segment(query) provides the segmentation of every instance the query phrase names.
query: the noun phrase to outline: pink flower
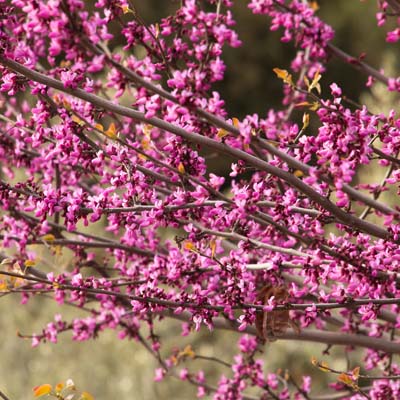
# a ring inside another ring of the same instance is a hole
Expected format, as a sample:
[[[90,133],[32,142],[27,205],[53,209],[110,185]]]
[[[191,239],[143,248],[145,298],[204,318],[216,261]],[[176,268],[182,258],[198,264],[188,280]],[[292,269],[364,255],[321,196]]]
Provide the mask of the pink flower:
[[[159,382],[164,378],[166,373],[164,369],[162,368],[157,368],[155,371],[154,381]]]

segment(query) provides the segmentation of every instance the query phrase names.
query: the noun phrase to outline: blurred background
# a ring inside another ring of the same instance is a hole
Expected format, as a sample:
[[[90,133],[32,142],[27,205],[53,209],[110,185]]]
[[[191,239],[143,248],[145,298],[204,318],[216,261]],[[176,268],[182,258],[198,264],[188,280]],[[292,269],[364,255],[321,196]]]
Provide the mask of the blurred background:
[[[43,383],[55,384],[71,377],[79,389],[88,391],[98,399],[138,400],[171,399],[181,400],[195,398],[196,389],[171,377],[160,383],[153,382],[156,363],[139,344],[133,341],[119,340],[114,332],[104,332],[94,341],[80,343],[73,342],[69,333],[60,335],[58,345],[44,344],[32,349],[30,341],[18,338],[16,332],[27,334],[40,331],[45,324],[53,320],[53,315],[60,312],[65,320],[70,320],[79,315],[79,310],[67,306],[60,308],[51,300],[36,298],[21,307],[18,295],[7,295],[0,298],[0,329],[1,335],[0,390],[7,394],[11,400],[33,398],[32,388]],[[271,70],[276,67],[288,70],[295,51],[291,44],[279,42],[280,32],[270,32],[265,16],[253,16],[246,6],[247,2],[236,0],[233,12],[237,22],[236,28],[243,43],[240,49],[227,49],[224,59],[227,64],[226,79],[216,87],[226,101],[229,114],[240,119],[247,114],[259,113],[263,117],[270,108],[281,108],[282,84]],[[354,56],[366,53],[366,61],[376,68],[384,68],[388,76],[397,76],[400,69],[399,47],[385,43],[385,36],[390,24],[381,29],[376,26],[376,0],[359,1],[337,0],[319,0],[319,15],[336,30],[334,44]],[[266,370],[271,372],[289,367],[293,376],[301,384],[300,376],[307,373],[313,376],[317,387],[324,387],[335,378],[311,366],[310,357],[314,356],[321,360],[326,359],[333,368],[346,369],[345,348],[330,349],[330,356],[321,355],[326,346],[315,344],[277,341],[266,346],[262,355],[266,363]],[[237,350],[238,335],[227,332],[210,332],[204,329],[188,338],[181,336],[180,322],[171,321],[156,325],[156,331],[163,339],[162,355],[168,356],[174,347],[183,348],[189,342],[196,353],[206,356],[216,356],[230,363]],[[339,60],[332,59],[322,79],[323,92],[333,81],[344,89],[344,94],[355,101],[365,103],[375,112],[386,112],[390,107],[397,108],[399,101],[378,84],[368,91],[365,86],[367,77]],[[167,15],[178,6],[179,2],[166,0],[134,1],[143,19],[148,22],[154,22]],[[215,385],[221,373],[230,373],[207,363],[195,360],[189,367],[204,368],[206,375],[211,377],[211,383]],[[221,165],[222,172],[230,162]],[[67,265],[69,260],[60,260]],[[43,258],[52,256],[44,253]],[[118,46],[118,36],[114,45]],[[371,171],[360,171],[365,174]]]

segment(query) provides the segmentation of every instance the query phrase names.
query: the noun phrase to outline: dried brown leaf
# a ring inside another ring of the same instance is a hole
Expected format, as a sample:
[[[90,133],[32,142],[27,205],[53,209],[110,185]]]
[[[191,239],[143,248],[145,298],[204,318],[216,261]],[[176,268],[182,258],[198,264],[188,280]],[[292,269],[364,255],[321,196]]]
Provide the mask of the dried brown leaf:
[[[293,323],[290,319],[289,310],[282,310],[278,311],[257,311],[255,324],[258,336],[262,339],[272,341],[277,340],[273,337],[278,337],[285,333],[289,327],[293,327]],[[257,298],[263,305],[268,304],[269,299],[274,296],[274,299],[277,304],[285,303],[288,299],[289,295],[285,286],[273,286],[268,285],[261,288]]]

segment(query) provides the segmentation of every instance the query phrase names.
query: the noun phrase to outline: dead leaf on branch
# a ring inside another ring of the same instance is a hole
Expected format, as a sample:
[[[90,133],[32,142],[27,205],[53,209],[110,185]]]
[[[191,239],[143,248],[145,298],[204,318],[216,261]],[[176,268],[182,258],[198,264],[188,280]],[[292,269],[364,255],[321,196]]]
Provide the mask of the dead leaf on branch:
[[[271,310],[273,311],[257,311],[256,316],[255,325],[258,337],[265,341],[274,341],[285,333],[289,327],[293,328],[296,332],[300,333],[300,329],[296,323],[290,319],[289,310],[283,310],[277,311]],[[285,286],[275,286],[267,285],[262,287],[256,299],[266,306],[272,298],[276,304],[282,304],[286,303],[289,297],[289,294]]]

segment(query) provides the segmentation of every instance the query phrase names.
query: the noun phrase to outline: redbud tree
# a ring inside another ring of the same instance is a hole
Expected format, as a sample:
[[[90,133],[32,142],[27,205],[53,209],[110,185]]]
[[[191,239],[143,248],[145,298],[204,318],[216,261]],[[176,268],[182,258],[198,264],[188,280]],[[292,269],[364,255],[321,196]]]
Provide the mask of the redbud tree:
[[[225,78],[224,48],[241,46],[229,0],[183,0],[175,3],[175,12],[155,23],[146,23],[135,7],[135,0],[99,0],[93,4],[82,0],[0,0],[0,189],[1,291],[19,293],[26,304],[34,296],[51,295],[58,304],[72,304],[88,314],[69,321],[60,315],[31,337],[34,347],[45,341],[56,343],[59,334],[69,330],[76,341],[92,340],[106,330],[116,330],[120,339],[140,342],[157,360],[156,380],[174,377],[197,387],[197,395],[218,399],[400,399],[399,333],[400,275],[400,210],[396,196],[400,179],[400,121],[395,110],[378,115],[343,95],[344,89],[334,82],[324,82],[328,89],[321,92],[321,80],[331,57],[353,66],[353,74],[364,73],[368,88],[379,80],[389,91],[400,92],[400,78],[388,76],[368,65],[362,57],[348,54],[334,45],[334,29],[319,18],[317,1],[295,0],[247,0],[251,12],[262,16],[269,28],[281,32],[281,42],[291,42],[298,51],[290,64],[273,69],[283,88],[282,107],[239,119],[226,111],[225,101],[214,86]],[[309,376],[294,380],[288,364],[286,373],[270,371],[262,350],[277,340],[323,343],[361,354],[362,362],[337,371],[314,357],[310,363],[333,376],[335,383],[318,394]],[[228,368],[216,381],[195,366],[196,350],[189,346],[165,357],[155,324],[170,320],[182,325],[182,334],[194,337],[199,329],[208,329],[213,336],[225,330],[237,331],[237,355],[226,362],[220,353],[208,361],[222,363]],[[377,23],[382,27],[390,17],[387,43],[400,40],[400,10],[399,0],[378,0]],[[55,263],[43,263],[36,252],[43,246],[52,254],[72,253],[72,261],[66,270]],[[214,157],[234,159],[228,176],[219,176],[210,170],[210,160]],[[372,166],[384,178],[378,182],[356,180],[358,170]],[[56,393],[50,385],[35,390],[37,395]],[[112,46],[116,33],[122,38],[123,47]],[[391,202],[383,201],[381,193],[392,190]],[[293,118],[294,111],[301,112],[302,119]]]

